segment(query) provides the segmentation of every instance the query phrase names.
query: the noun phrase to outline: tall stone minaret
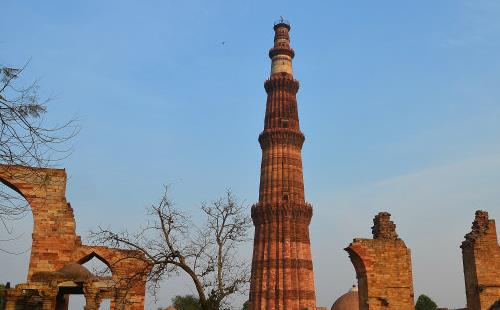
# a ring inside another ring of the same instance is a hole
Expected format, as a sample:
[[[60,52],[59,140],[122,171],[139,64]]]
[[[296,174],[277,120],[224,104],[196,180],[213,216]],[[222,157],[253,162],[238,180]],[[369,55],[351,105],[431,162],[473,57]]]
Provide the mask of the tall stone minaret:
[[[300,130],[296,97],[299,86],[299,82],[293,78],[292,62],[294,52],[290,45],[289,33],[291,25],[282,19],[274,25],[274,45],[268,53],[272,61],[270,78],[264,84],[267,95],[266,111],[263,131],[259,137],[262,153],[259,200],[252,208],[252,217],[255,228],[250,295],[250,310],[273,310],[277,309],[298,310],[315,307],[315,295],[313,269],[310,247],[309,226],[312,215],[312,205],[305,203],[301,154],[304,136]]]

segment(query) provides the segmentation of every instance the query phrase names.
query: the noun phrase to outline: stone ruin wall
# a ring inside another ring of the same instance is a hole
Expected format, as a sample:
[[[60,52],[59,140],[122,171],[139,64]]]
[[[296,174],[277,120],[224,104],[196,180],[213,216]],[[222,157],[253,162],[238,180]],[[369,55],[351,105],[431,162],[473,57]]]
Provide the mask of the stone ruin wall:
[[[12,289],[7,292],[7,298],[12,297],[11,302],[7,304],[7,309],[12,308],[16,298],[20,298],[21,291],[34,287],[46,297],[43,302],[44,309],[55,309],[57,288],[49,283],[41,283],[39,279],[48,274],[56,272],[65,266],[72,263],[83,264],[96,256],[111,268],[113,283],[120,283],[115,286],[117,294],[111,294],[113,307],[117,303],[127,303],[126,309],[144,309],[145,281],[143,277],[134,280],[134,284],[127,280],[133,276],[144,271],[146,267],[143,257],[132,251],[121,250],[98,246],[90,246],[82,245],[80,236],[76,235],[76,227],[73,210],[65,198],[66,182],[66,174],[64,169],[46,169],[18,166],[0,165],[0,181],[23,196],[27,201],[32,211],[34,223],[32,237],[32,244],[27,283],[18,285],[19,289]],[[123,290],[127,284],[126,295],[117,297]],[[87,300],[94,297],[86,294]],[[88,304],[87,309],[94,308]],[[87,288],[92,291],[91,285]]]
[[[497,301],[500,307],[500,247],[498,243],[496,229],[494,220],[489,219],[487,211],[476,211],[475,218],[473,223],[471,232],[467,234],[461,246],[462,250],[466,293],[468,310],[490,310]]]
[[[66,182],[66,172],[62,169],[37,169],[26,167],[0,165],[0,181],[19,193],[26,199],[32,210],[34,223],[32,236],[33,242],[26,284],[19,285],[20,288],[36,287],[44,291],[44,309],[55,309],[57,288],[41,285],[36,275],[54,272],[71,263],[83,264],[92,258],[97,257],[110,266],[113,278],[118,282],[128,278],[135,272],[144,269],[144,264],[132,259],[126,259],[133,254],[127,251],[98,246],[83,245],[80,238],[76,233],[76,225],[72,208],[65,198]],[[358,280],[359,292],[360,310],[389,310],[414,309],[414,302],[411,259],[411,252],[396,233],[396,226],[390,219],[390,213],[382,212],[375,216],[372,229],[373,239],[364,239],[356,238],[346,249],[354,266]],[[471,232],[467,234],[462,244],[463,262],[468,310],[489,310],[500,298],[500,247],[498,243],[495,222],[488,218],[488,213],[484,211],[477,211]],[[126,309],[144,309],[145,281],[142,279],[117,300],[116,294],[102,297],[112,297],[112,309],[116,308],[120,298],[127,301]],[[86,289],[87,300],[99,295],[96,290],[93,296],[89,285]],[[7,296],[18,296],[21,290],[12,289]],[[89,305],[86,309],[94,309]]]
[[[396,226],[390,219],[390,214],[386,212],[382,212],[374,217],[374,226],[372,227],[373,239],[364,239],[356,238],[345,250],[348,252],[355,269],[358,281],[358,290],[360,310],[377,310],[381,309],[386,310],[414,310],[414,300],[411,259],[411,251],[406,246],[396,233]]]
[[[0,171],[0,176],[7,185],[21,194],[27,201],[32,211],[33,219],[32,245],[28,275],[28,281],[32,279],[33,274],[37,272],[50,272],[58,270],[71,261],[75,244],[80,243],[76,233],[76,226],[72,209],[65,199],[66,181],[66,175],[64,170],[56,169],[37,169],[15,166],[1,166]]]

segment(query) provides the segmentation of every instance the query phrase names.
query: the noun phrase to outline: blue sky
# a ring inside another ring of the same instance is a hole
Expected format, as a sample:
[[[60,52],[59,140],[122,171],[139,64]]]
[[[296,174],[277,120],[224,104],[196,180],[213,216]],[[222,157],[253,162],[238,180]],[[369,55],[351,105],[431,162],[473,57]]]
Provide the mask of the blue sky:
[[[298,96],[302,130],[306,134],[303,156],[306,197],[316,209],[311,227],[318,305],[330,306],[355,280],[354,271],[343,248],[355,237],[369,236],[372,217],[382,209],[392,213],[400,235],[412,250],[416,294],[427,293],[442,306],[457,307],[465,305],[464,288],[459,244],[470,227],[476,209],[487,209],[492,217],[500,220],[500,39],[500,4],[497,0],[387,1],[141,1],[4,1],[0,23],[0,64],[19,67],[30,59],[24,82],[40,79],[41,94],[55,98],[49,104],[48,120],[57,123],[77,115],[82,129],[73,143],[74,154],[62,163],[69,176],[67,196],[76,212],[78,232],[83,236],[98,224],[133,229],[144,222],[144,208],[159,198],[163,184],[171,184],[174,201],[195,213],[200,202],[215,199],[229,187],[249,205],[258,199],[260,149],[256,138],[262,129],[266,96],[262,85],[271,70],[267,52],[273,40],[272,23],[282,15],[291,21],[295,76],[302,83]],[[19,283],[27,272],[27,254],[23,262],[0,254],[1,265],[12,264],[12,268],[0,270],[0,278]],[[159,304],[168,305],[171,296],[192,290],[184,279],[171,278],[164,285]],[[30,221],[28,217],[16,228],[25,235],[23,241],[29,247]],[[249,245],[241,253],[249,253]]]

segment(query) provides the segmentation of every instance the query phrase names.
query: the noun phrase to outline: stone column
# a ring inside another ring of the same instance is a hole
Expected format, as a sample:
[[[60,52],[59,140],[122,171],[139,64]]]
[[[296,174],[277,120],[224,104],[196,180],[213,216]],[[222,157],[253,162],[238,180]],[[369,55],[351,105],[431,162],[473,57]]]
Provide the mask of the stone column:
[[[15,310],[17,301],[22,297],[22,293],[20,290],[12,289],[8,289],[10,290],[6,290],[5,297],[5,310]]]
[[[127,292],[123,290],[117,290],[117,291],[114,298],[111,300],[110,307],[111,310],[122,310],[126,309],[126,302]]]
[[[42,309],[45,310],[53,310],[56,308],[57,290],[56,288],[52,288],[54,289],[49,289],[41,292],[42,300]]]
[[[99,290],[89,285],[87,286],[88,285],[84,286],[84,294],[86,301],[86,303],[84,307],[85,310],[98,310],[100,305],[101,300],[99,294]]]

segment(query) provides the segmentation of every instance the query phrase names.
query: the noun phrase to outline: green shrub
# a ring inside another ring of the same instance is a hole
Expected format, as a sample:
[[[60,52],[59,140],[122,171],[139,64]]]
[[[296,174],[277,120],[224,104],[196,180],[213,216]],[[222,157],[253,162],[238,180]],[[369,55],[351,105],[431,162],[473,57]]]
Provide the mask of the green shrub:
[[[415,310],[435,310],[437,309],[437,305],[432,299],[427,296],[423,294],[418,297],[415,307]]]

